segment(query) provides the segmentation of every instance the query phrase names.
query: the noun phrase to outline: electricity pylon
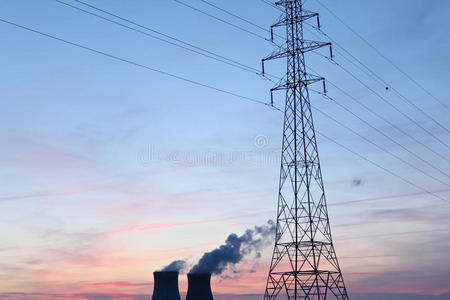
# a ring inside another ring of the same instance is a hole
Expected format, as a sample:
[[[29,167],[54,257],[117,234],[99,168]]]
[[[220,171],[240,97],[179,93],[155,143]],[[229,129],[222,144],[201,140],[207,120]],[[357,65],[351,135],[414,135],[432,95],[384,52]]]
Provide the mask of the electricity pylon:
[[[278,85],[271,89],[272,103],[274,91],[285,90],[285,105],[283,138],[278,203],[276,239],[264,299],[309,299],[313,300],[338,299],[349,299],[332,240],[319,158],[308,90],[309,85],[318,82],[323,82],[325,94],[325,78],[310,75],[306,72],[305,53],[329,46],[332,58],[331,44],[305,40],[303,32],[304,22],[315,18],[319,27],[319,15],[303,9],[303,0],[281,0],[275,3],[284,12],[277,23],[271,26],[272,40],[274,35],[273,30],[278,27],[285,27],[286,43],[267,58],[263,59],[263,74],[264,72],[264,61],[282,58],[287,58],[287,72]]]

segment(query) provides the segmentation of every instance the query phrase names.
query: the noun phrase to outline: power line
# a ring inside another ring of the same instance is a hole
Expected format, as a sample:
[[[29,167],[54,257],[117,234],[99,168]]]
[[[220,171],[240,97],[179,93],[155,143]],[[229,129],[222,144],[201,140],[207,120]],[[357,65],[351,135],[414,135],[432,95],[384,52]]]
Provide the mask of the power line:
[[[429,193],[423,192],[416,192],[418,193],[398,194],[399,195],[384,196],[369,198],[353,200],[346,201],[328,204],[330,206],[337,206],[351,204],[369,202],[383,200],[397,198],[401,198],[417,196],[428,194]],[[442,190],[432,191],[434,193],[441,193],[450,192],[450,189],[446,189]]]
[[[152,38],[156,39],[175,46],[198,54],[209,58],[257,75],[261,75],[261,71],[258,69],[211,51],[177,38],[131,20],[110,12],[98,7],[79,0],[74,0],[74,1],[103,13],[121,20],[161,36],[164,38],[162,38],[123,24],[119,22],[106,18],[102,16],[75,6],[60,0],[54,0],[57,2],[82,12],[86,13],[104,20],[145,35]],[[271,77],[280,79],[270,74],[265,74]],[[266,77],[263,78],[273,81]],[[170,40],[175,41],[176,42],[171,42]],[[163,39],[165,38],[169,39],[169,40]]]
[[[317,130],[315,131],[321,136],[342,148],[355,155],[362,159],[379,168],[393,176],[414,187],[418,189],[423,191],[425,193],[434,196],[434,197],[443,201],[449,204],[450,204],[450,201],[446,199],[441,197],[434,192],[420,186],[401,176],[392,171],[373,161],[361,154],[357,152],[337,141],[331,138]]]
[[[273,3],[267,0],[259,0],[262,2],[272,7],[273,8],[277,9],[283,12],[283,10],[279,7],[277,6]]]
[[[184,46],[164,39],[159,37],[140,30],[126,25],[116,21],[106,18],[100,15],[94,13],[72,5],[68,3],[58,0],[54,0],[57,2],[77,10],[104,20],[120,26],[125,28],[139,33],[158,40],[181,48],[185,50],[190,51],[209,58],[218,61],[232,66],[238,68],[242,69],[242,70],[251,72],[255,74],[252,70],[253,68],[244,65],[239,63],[234,62],[230,63],[230,59],[224,60],[218,58],[201,52]]]
[[[441,144],[450,150],[450,146],[441,139],[427,129],[415,120],[401,110],[396,106],[389,101],[365,83],[354,74],[350,71],[341,65],[337,65],[353,78],[370,91],[380,99],[387,104],[414,124],[425,132],[432,137]]]
[[[330,100],[337,105],[371,128],[389,140],[393,143],[400,147],[419,160],[423,162],[434,169],[442,174],[447,177],[450,177],[450,175],[440,169],[410,150],[388,135],[381,130],[371,124],[363,118],[359,116],[344,105],[335,100],[331,97],[321,92],[317,91],[313,89],[309,89],[312,91]]]
[[[427,176],[445,185],[446,185],[450,186],[450,185],[431,175],[427,173],[406,161],[394,154],[390,152],[385,149],[381,148],[382,149],[386,151],[390,154],[404,163],[417,170]],[[241,20],[245,20],[245,19],[219,7],[215,5],[213,5],[206,1],[202,0],[199,0],[210,5],[232,16]],[[444,173],[438,168],[437,168],[426,161],[419,157],[415,154],[411,152],[411,153],[419,159],[430,165],[434,168],[441,172],[446,176],[449,176],[445,173]],[[173,0],[197,11],[199,10],[178,0]],[[248,23],[259,28],[260,28],[260,26],[255,24],[252,22],[248,21],[247,23]],[[335,121],[339,122],[342,127],[349,129],[349,128],[344,125],[344,124],[334,119]],[[205,11],[201,11],[199,12],[203,13],[211,17],[215,17],[210,14],[203,12]],[[367,139],[366,140],[375,145],[379,147],[378,145]],[[410,151],[409,150],[402,146],[402,147],[408,151]],[[360,137],[364,138],[365,139],[366,138],[360,135]],[[392,140],[389,136],[388,138]],[[355,115],[353,112],[351,113]]]
[[[394,87],[388,83],[371,69],[361,61],[355,56],[342,46],[335,40],[326,33],[312,25],[305,23],[305,24],[310,26],[317,30],[325,36],[351,57],[367,70],[373,79],[384,86],[389,88],[393,90],[397,96],[401,98],[405,102],[419,111],[435,124],[448,133],[450,132],[448,128],[431,116],[416,104],[401,93]],[[445,146],[450,149],[450,147],[444,142],[433,134],[404,113],[402,111],[401,113],[423,130],[427,132],[431,136],[436,139]],[[278,9],[278,7],[267,1],[261,0],[262,2],[267,4]],[[342,66],[333,60],[331,61],[340,67],[345,71],[347,72],[349,71]],[[371,89],[366,85],[364,86],[373,92],[376,92]],[[345,59],[349,61],[345,56],[341,54]],[[400,112],[396,107],[393,108]],[[313,32],[309,31],[313,34],[317,37]],[[361,82],[360,80],[353,76],[356,79]],[[327,57],[324,57],[329,60],[331,60]],[[367,72],[363,71],[364,73],[368,74]],[[340,51],[335,51],[338,53]]]
[[[417,105],[411,100],[404,95],[380,76],[376,73],[359,59],[344,47],[342,46],[334,39],[328,34],[324,32],[324,31],[306,23],[308,25],[319,32],[341,49],[348,55],[357,62],[361,66],[358,66],[347,58],[343,54],[338,51],[334,51],[342,56],[342,57],[356,66],[366,74],[379,83],[384,87],[389,89],[393,91],[401,100],[417,110],[443,130],[449,133],[450,131],[447,127],[430,115],[424,110]],[[315,33],[309,30],[308,31],[317,37]],[[331,61],[338,65],[334,60]],[[362,70],[363,67],[367,71]],[[329,58],[326,59],[330,60]]]
[[[411,193],[413,194],[399,195],[395,195],[388,197],[381,197],[369,199],[357,200],[350,201],[339,203],[333,205],[337,205],[349,203],[378,200],[383,199],[390,198],[412,196],[425,194],[423,193]],[[371,127],[385,136],[385,134],[381,133],[380,130],[374,127],[360,117],[344,106],[333,99],[329,96],[317,91],[310,89],[313,91],[333,101],[338,105]],[[108,19],[106,19],[103,17],[84,10],[66,3],[59,0],[54,0],[60,3],[74,8],[101,18],[133,30],[135,29]],[[240,17],[218,7],[204,0],[199,0],[206,3],[233,16],[242,20],[254,26],[264,30],[270,32],[270,31],[258,25],[248,21]],[[422,159],[415,154],[410,152],[404,146],[398,145],[406,150],[419,159],[428,164],[428,162]],[[430,165],[443,174],[449,176],[448,174],[444,173],[440,169],[433,167],[435,166]],[[389,139],[393,142],[397,144],[398,143],[391,138],[387,137]],[[100,10],[99,8],[89,5],[93,8]],[[74,0],[80,2],[87,5],[88,4],[81,1]],[[436,191],[441,192],[450,191],[449,190]],[[115,15],[113,16],[117,17],[122,18],[122,17]],[[183,47],[183,49],[190,50],[192,49],[187,49]],[[260,0],[263,2],[265,0]],[[106,13],[103,9],[102,11]],[[137,23],[134,24],[138,25]]]
[[[314,109],[324,116],[338,124],[342,127],[346,129],[377,148],[382,151],[386,153],[400,161],[412,168],[418,171],[424,175],[440,183],[449,187],[450,187],[450,184],[447,183],[426,172],[404,159],[392,152],[388,150],[374,142],[364,136],[338,120],[320,109],[312,105],[311,105]]]
[[[218,60],[218,59],[205,54],[177,44],[171,42],[149,34],[145,32],[136,29],[107,18],[72,5],[59,0],[55,0],[58,2],[65,5],[91,15],[124,27],[128,29],[133,30],[151,37],[168,43],[189,51],[193,51],[196,53],[200,54],[227,64],[230,64],[227,62],[222,60]],[[150,29],[134,22],[128,20],[116,14],[113,14],[104,10],[79,0],[74,0],[95,9],[103,12],[113,16],[127,21],[144,28]],[[237,66],[231,63],[230,65],[240,68],[246,71],[249,71],[253,73],[251,70],[257,70],[236,61],[231,61],[240,65]],[[240,19],[245,20],[245,19],[227,11],[222,9],[219,7],[208,2],[204,0],[200,0],[218,9],[222,10],[235,17]],[[192,46],[192,44],[176,39],[175,40],[182,42],[187,45]],[[256,24],[248,22],[254,26],[261,27]],[[203,51],[205,51],[204,49],[197,47]],[[246,68],[241,68],[240,66],[244,66]],[[228,60],[226,57],[220,56]],[[161,34],[160,31],[156,33]],[[170,35],[168,37],[173,39]],[[218,54],[212,53],[216,56]]]
[[[388,88],[393,88],[387,86],[386,83],[379,79],[375,76],[369,71],[368,71],[359,64],[355,62],[348,58],[337,49],[334,49],[334,54],[338,54],[339,55],[347,61],[357,68],[367,76],[371,78],[376,82],[382,87],[385,89]],[[333,60],[331,60],[327,57],[322,55],[319,53],[315,51],[314,53],[318,55],[320,55],[324,57],[333,64],[337,63],[335,59],[337,55],[334,55]]]
[[[376,94],[379,97],[383,98],[383,100],[413,123],[446,147],[450,149],[448,145],[435,135],[403,112],[372,89],[354,76],[352,76],[372,92]],[[212,4],[205,0],[199,0],[210,5],[234,17],[244,21],[258,28],[262,28],[262,27],[235,14],[219,7],[216,5]],[[396,90],[393,88],[397,93],[398,95],[402,97],[402,100],[406,101],[417,108],[419,110],[445,130],[449,131],[442,125],[418,107],[411,101],[405,97]],[[342,46],[338,45],[342,49],[347,52],[356,60],[365,67],[373,74],[379,78],[383,82],[388,85],[386,82],[354,56],[344,48]],[[348,73],[349,71],[336,63],[339,66]],[[265,0],[260,0],[269,5]],[[338,44],[333,39],[332,41]],[[274,7],[278,8],[277,6]],[[173,0],[178,1],[179,0]]]
[[[271,34],[271,35],[276,36],[280,38],[285,39],[283,36],[276,33],[274,33],[270,30],[246,19],[238,15],[220,7],[205,0],[199,0],[218,10],[219,10],[235,18],[236,18],[257,28]]]
[[[239,16],[220,7],[205,0],[199,0],[202,2],[223,12],[236,18],[240,20],[253,26],[262,30],[270,33],[270,30],[246,19]]]
[[[51,39],[98,54],[116,60],[145,69],[170,77],[194,84],[195,85],[210,89],[252,102],[260,104],[277,111],[282,112],[282,110],[260,100],[244,96],[212,86],[195,81],[176,75],[163,71],[126,59],[101,51],[76,43],[36,30],[10,21],[0,18],[0,22],[11,25],[16,27]],[[388,173],[417,188],[445,202],[450,203],[445,199],[426,189],[406,179],[392,171],[376,163],[355,151],[347,147],[333,139],[317,131],[320,135],[346,150],[383,170]]]
[[[25,30],[31,32],[74,46],[109,58],[123,62],[145,69],[167,76],[199,86],[203,87],[239,98],[256,103],[261,104],[273,109],[280,110],[272,106],[271,105],[260,100],[245,96],[206,84],[193,80],[177,75],[163,71],[123,58],[95,49],[73,42],[39,31],[29,27],[23,26],[13,22],[0,18],[1,23],[2,22]]]
[[[448,106],[435,96],[428,90],[411,76],[402,69],[397,65],[390,59],[385,55],[379,51],[376,47],[369,42],[361,35],[355,30],[351,27],[341,18],[320,1],[316,0],[319,4],[337,19],[341,23],[359,38],[366,44],[371,48],[380,56],[384,59],[396,69],[411,81],[435,100],[441,105],[448,110],[450,110]]]
[[[407,164],[425,175],[445,185],[449,185],[448,184],[433,176],[416,167],[408,162],[402,159],[396,155],[388,151],[388,153],[392,155],[404,163]],[[173,0],[188,7],[194,10],[198,11],[211,17],[215,18],[216,17],[208,13],[206,13],[182,2],[178,0]],[[243,20],[243,18],[236,15],[220,8],[220,7],[214,5],[214,7],[223,11],[233,16],[242,20]],[[247,22],[259,28],[259,25],[253,24],[251,21]],[[370,143],[372,143],[378,147],[380,147],[378,145],[367,139]],[[344,128],[350,129],[347,127],[339,122]],[[203,2],[207,2],[202,0],[201,0]],[[444,173],[447,177],[448,175]],[[229,24],[230,25],[228,21],[227,24]],[[433,134],[430,135],[434,136]],[[363,136],[360,137],[364,138]],[[386,151],[388,150],[383,149]],[[441,171],[440,169],[437,170]],[[248,32],[248,30],[245,31]],[[426,130],[425,127],[424,130]]]
[[[343,89],[333,82],[326,78],[326,82],[338,90],[345,95],[350,99],[364,108],[368,111],[394,128],[404,135],[410,138],[414,141],[430,151],[441,158],[448,162],[450,162],[448,158],[444,156],[416,138],[412,135],[402,129],[398,126],[393,123],[388,119],[375,111],[365,104]],[[310,68],[313,72],[317,74],[317,72],[316,72]]]
[[[450,229],[449,228],[446,228],[442,229],[438,229],[426,230],[416,231],[396,232],[392,233],[372,234],[373,235],[360,236],[345,238],[340,238],[339,241],[348,240],[363,239],[367,238],[382,237],[392,236],[407,235],[414,234],[431,233],[442,232],[446,232],[450,231]]]
[[[247,33],[267,41],[272,43],[272,41],[256,33],[239,26],[227,21],[217,17],[209,13],[197,8],[190,5],[182,1],[178,0],[173,0],[173,1],[200,13],[210,17],[228,25]]]
[[[338,258],[340,259],[358,259],[375,258],[379,258],[398,257],[403,257],[401,258],[408,257],[415,257],[419,255],[421,254],[426,254],[422,251],[420,254],[419,253],[413,254],[415,253],[409,254],[404,253],[400,254],[391,254],[377,255],[373,255],[353,256],[342,256]],[[443,250],[441,251],[432,251],[426,252],[426,253],[427,254],[448,253],[447,251]],[[419,232],[422,233],[424,232]]]

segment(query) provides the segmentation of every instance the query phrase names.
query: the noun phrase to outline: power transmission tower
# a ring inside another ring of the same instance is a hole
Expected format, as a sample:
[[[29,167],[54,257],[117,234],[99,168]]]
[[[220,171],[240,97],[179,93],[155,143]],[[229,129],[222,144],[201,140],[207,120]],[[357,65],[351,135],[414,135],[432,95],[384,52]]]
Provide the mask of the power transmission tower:
[[[273,28],[284,27],[286,32],[286,43],[267,58],[261,60],[264,74],[264,61],[282,58],[287,58],[287,71],[279,85],[271,89],[272,103],[274,91],[285,90],[285,110],[279,191],[276,239],[264,299],[349,299],[332,240],[319,158],[308,90],[310,84],[322,81],[325,94],[325,79],[307,74],[304,54],[329,45],[331,57],[331,44],[305,40],[303,33],[303,22],[317,18],[317,26],[320,26],[318,14],[303,9],[303,0],[281,0],[274,3],[282,9],[283,13],[279,20],[271,28],[273,40]]]

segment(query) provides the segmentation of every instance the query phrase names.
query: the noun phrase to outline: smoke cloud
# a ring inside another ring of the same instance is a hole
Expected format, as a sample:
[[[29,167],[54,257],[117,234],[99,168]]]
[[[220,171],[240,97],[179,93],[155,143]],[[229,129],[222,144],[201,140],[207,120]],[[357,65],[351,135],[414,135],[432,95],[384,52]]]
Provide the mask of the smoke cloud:
[[[224,244],[209,252],[203,254],[203,255],[195,266],[191,268],[190,273],[212,273],[217,275],[222,273],[228,266],[237,264],[246,256],[255,252],[257,257],[261,257],[260,250],[272,240],[268,238],[275,234],[276,224],[272,221],[268,221],[266,225],[260,226],[256,226],[252,229],[246,230],[244,234],[240,236],[233,233],[228,236]]]
[[[161,271],[166,272],[182,272],[186,267],[186,261],[182,260],[177,260],[172,262],[161,270]]]
[[[243,235],[239,236],[233,233],[228,236],[224,244],[209,252],[204,253],[196,265],[191,268],[190,273],[210,273],[218,275],[227,269],[227,267],[235,265],[242,261],[245,256],[255,253],[256,258],[262,257],[260,251],[266,246],[272,242],[276,229],[276,224],[271,220],[269,220],[266,225],[256,226],[252,229],[247,229]],[[181,272],[185,270],[187,266],[187,262],[184,260],[176,260],[171,263],[160,271],[176,271]]]

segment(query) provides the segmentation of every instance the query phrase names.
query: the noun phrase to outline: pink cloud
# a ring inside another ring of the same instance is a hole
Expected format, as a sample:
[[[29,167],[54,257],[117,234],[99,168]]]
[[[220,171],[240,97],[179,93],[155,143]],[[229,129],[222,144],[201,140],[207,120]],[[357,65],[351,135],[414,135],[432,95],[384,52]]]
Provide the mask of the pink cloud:
[[[78,293],[74,294],[68,293],[56,293],[34,292],[4,292],[0,294],[0,298],[4,298],[14,300],[20,300],[27,299],[38,300],[59,299],[82,300],[106,299],[115,300],[148,300],[150,294],[135,294],[115,292],[89,293]]]
[[[201,224],[210,222],[212,221],[195,221],[193,222],[169,223],[160,223],[150,224],[138,226],[132,226],[121,229],[111,232],[112,233],[118,233],[137,232],[141,232],[141,231],[145,232],[164,229],[177,227],[181,227],[183,226]]]
[[[22,249],[19,247],[3,247],[5,248],[0,248],[0,252],[14,251]]]
[[[57,271],[42,269],[39,270],[36,270],[36,273],[40,276],[42,276],[47,277],[45,276],[52,277],[59,277],[68,278],[72,276],[70,274]]]
[[[114,281],[112,282],[102,282],[88,283],[84,283],[83,285],[89,288],[111,288],[109,287],[116,288],[133,287],[152,286],[153,286],[153,283],[147,282],[149,283],[136,283],[124,281]]]
[[[1,157],[4,163],[13,164],[14,166],[23,165],[28,169],[33,168],[39,168],[40,172],[51,169],[60,170],[70,165],[75,165],[88,163],[92,163],[91,159],[72,150],[67,147],[67,141],[63,141],[61,137],[51,136],[47,136],[33,132],[21,132],[7,131],[1,130],[0,136],[8,148],[3,148]]]

